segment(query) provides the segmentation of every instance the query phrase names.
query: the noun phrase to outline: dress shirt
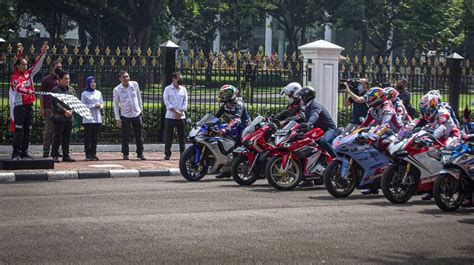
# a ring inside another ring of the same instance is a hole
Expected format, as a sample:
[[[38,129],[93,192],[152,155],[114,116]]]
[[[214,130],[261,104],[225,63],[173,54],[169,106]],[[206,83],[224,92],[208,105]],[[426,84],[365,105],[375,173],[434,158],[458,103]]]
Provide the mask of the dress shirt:
[[[170,119],[176,119],[176,113],[170,110],[173,108],[178,111],[183,112],[183,116],[181,116],[181,120],[186,118],[184,113],[187,109],[188,101],[188,95],[185,87],[180,85],[178,89],[172,84],[165,88],[163,95],[164,101],[166,108],[166,113],[165,118]]]
[[[114,114],[116,120],[120,120],[120,116],[123,116],[127,118],[134,118],[140,115],[143,109],[143,105],[140,91],[138,83],[135,81],[129,81],[128,87],[124,87],[121,83],[113,89]]]

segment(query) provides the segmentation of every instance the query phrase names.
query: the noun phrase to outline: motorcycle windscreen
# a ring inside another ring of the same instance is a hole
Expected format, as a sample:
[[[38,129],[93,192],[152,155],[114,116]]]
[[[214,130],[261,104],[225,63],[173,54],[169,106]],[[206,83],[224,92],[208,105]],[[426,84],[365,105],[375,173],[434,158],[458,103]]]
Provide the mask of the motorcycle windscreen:
[[[246,127],[242,133],[242,138],[243,138],[248,135],[252,133],[256,130],[256,125],[257,125],[264,121],[264,117],[262,116],[258,116]]]
[[[207,114],[202,118],[201,119],[197,124],[196,122],[196,126],[201,126],[207,123],[214,122],[217,118],[213,115],[209,113]]]

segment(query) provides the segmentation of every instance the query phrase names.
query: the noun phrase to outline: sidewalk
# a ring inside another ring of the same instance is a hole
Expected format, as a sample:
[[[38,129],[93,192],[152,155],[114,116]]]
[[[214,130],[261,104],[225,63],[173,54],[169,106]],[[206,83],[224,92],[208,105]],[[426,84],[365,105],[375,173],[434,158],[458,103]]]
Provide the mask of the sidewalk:
[[[174,150],[170,160],[164,160],[163,148],[162,144],[154,146],[157,151],[152,151],[150,146],[146,147],[144,155],[148,159],[143,161],[137,158],[135,152],[131,151],[129,156],[130,160],[122,160],[122,152],[113,152],[109,151],[101,152],[97,154],[99,161],[85,161],[85,156],[83,151],[79,151],[80,146],[71,146],[71,156],[77,162],[65,162],[55,163],[53,170],[14,170],[10,171],[4,170],[0,170],[0,183],[5,182],[48,180],[79,179],[92,178],[142,177],[169,176],[179,175],[179,150]],[[42,156],[42,152],[38,150],[38,146],[32,146],[31,151],[32,155],[38,158]],[[2,157],[11,155],[5,152],[9,146],[3,146],[0,151]],[[109,150],[117,146],[109,146]]]

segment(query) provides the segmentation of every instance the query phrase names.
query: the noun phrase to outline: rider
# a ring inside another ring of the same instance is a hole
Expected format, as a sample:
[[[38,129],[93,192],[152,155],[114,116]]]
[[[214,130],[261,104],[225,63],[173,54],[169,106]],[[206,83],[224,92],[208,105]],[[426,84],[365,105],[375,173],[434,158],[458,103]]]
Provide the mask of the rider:
[[[240,137],[242,132],[245,128],[251,121],[250,116],[246,109],[241,97],[239,97],[237,88],[231,85],[226,84],[220,88],[219,97],[220,102],[223,103],[215,115],[215,117],[220,117],[223,115],[227,117],[230,121],[228,122],[227,127],[223,130],[219,132],[222,135],[228,133],[232,130],[237,130],[236,145],[240,145]],[[224,172],[215,178],[227,178],[231,177],[230,172]]]
[[[398,132],[402,126],[402,123],[393,106],[392,101],[387,99],[387,94],[383,88],[377,87],[372,87],[366,95],[366,103],[369,108],[367,115],[364,121],[360,126],[360,128],[367,127],[373,122],[379,126],[379,127],[376,133],[380,133],[387,129],[391,129],[394,132]],[[378,194],[378,189],[370,189],[362,191],[362,194]],[[387,145],[379,140],[378,145],[379,149],[384,149]]]
[[[391,101],[396,113],[404,124],[408,124],[412,122],[412,118],[408,113],[402,101],[399,97],[399,93],[395,88],[391,87],[384,87],[385,91],[387,95],[387,99]]]
[[[442,104],[440,101],[440,94],[435,92],[430,91],[420,99],[419,106],[421,118],[414,121],[414,128],[418,127],[432,132],[433,137],[446,146],[455,146],[459,144],[461,134],[458,126],[457,126],[454,118],[446,104]],[[422,200],[430,200],[432,197],[432,191],[422,196]]]
[[[292,82],[283,88],[280,94],[286,96],[288,100],[288,104],[287,108],[278,113],[273,118],[278,121],[280,126],[281,127],[285,126],[288,122],[292,121],[299,122],[304,122],[305,120],[306,110],[305,105],[301,99],[300,95],[295,95],[296,91],[302,88],[300,84],[296,82]]]
[[[316,127],[321,129],[325,132],[321,139],[319,143],[321,147],[326,149],[329,153],[333,154],[331,146],[331,142],[336,136],[336,127],[335,123],[326,108],[315,100],[316,94],[315,89],[309,86],[305,86],[295,92],[295,96],[301,98],[306,107],[305,119],[302,125],[308,128]],[[310,181],[304,181],[301,186],[311,186],[314,184]]]

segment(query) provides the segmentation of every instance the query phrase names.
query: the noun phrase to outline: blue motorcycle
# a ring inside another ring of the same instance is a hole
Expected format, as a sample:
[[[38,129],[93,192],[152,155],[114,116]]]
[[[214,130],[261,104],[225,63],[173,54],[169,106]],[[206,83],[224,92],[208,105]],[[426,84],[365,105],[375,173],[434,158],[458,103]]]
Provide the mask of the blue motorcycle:
[[[344,198],[350,195],[356,188],[361,189],[376,189],[380,188],[380,178],[384,170],[388,165],[390,161],[386,155],[372,144],[367,143],[367,139],[376,139],[377,135],[374,133],[378,127],[373,127],[354,130],[351,134],[340,135],[333,140],[332,147],[336,155],[325,171],[324,178],[325,187],[330,194],[337,198]]]
[[[438,207],[444,211],[454,211],[462,205],[466,207],[472,206],[472,194],[474,190],[474,135],[470,135],[465,143],[455,147],[448,147],[442,150],[442,157],[441,159],[444,166],[443,170],[440,171],[433,188],[433,196]]]
[[[233,156],[232,152],[235,147],[235,143],[239,140],[242,130],[242,126],[234,126],[230,131],[223,135],[219,135],[219,132],[227,127],[227,124],[221,123],[219,119],[211,114],[206,114],[198,123],[194,124],[189,134],[188,140],[192,143],[182,154],[180,158],[179,165],[180,172],[184,178],[190,181],[199,181],[207,174],[214,174],[220,172],[230,172]]]

